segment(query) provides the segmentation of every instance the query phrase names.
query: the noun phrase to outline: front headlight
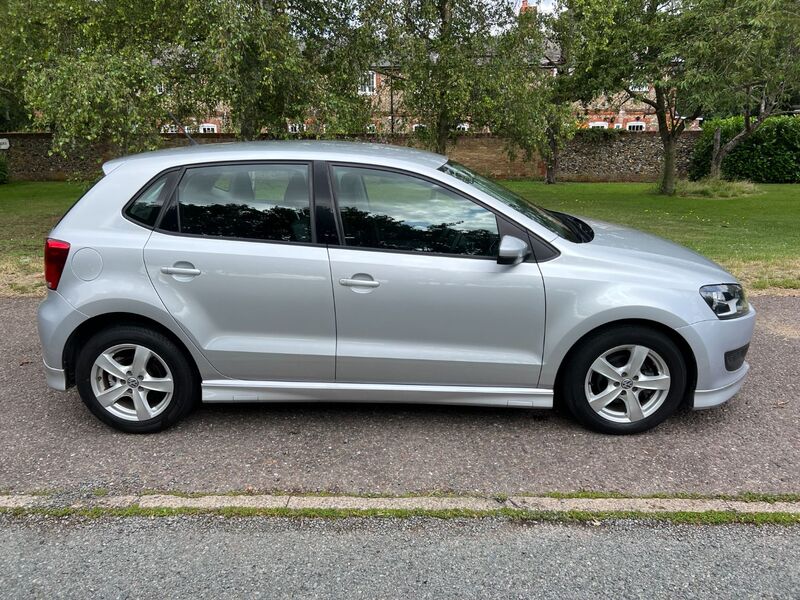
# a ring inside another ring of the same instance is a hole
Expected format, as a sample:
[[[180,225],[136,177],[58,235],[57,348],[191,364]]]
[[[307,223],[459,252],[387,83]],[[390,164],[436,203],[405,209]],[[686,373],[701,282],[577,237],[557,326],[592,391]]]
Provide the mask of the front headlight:
[[[707,285],[700,288],[700,294],[711,309],[719,319],[729,319],[741,316],[745,314],[749,311],[749,306],[744,293],[742,286],[738,284],[717,284],[713,285]]]

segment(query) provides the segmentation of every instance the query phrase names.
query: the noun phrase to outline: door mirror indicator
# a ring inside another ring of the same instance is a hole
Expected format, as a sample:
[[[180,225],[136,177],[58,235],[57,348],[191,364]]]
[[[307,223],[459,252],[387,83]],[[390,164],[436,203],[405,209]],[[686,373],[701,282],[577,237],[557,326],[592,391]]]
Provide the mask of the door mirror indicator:
[[[531,253],[531,250],[526,242],[512,235],[504,235],[501,240],[498,253],[497,263],[504,265],[516,265],[526,260]]]

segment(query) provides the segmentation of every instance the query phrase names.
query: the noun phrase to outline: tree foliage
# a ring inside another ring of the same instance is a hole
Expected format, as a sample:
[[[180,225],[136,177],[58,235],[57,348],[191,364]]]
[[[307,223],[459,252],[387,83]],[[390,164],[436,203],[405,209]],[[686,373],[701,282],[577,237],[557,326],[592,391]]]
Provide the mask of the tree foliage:
[[[402,0],[386,4],[389,16],[386,41],[387,55],[401,75],[396,86],[402,91],[404,112],[418,118],[427,128],[431,148],[443,153],[454,129],[459,123],[468,122],[475,128],[491,126],[494,132],[509,131],[518,127],[536,128],[533,123],[539,119],[534,113],[537,101],[535,83],[541,79],[538,64],[541,54],[541,33],[532,20],[515,16],[509,3],[487,0]]]
[[[689,71],[697,76],[708,91],[705,103],[707,113],[742,115],[741,128],[722,144],[719,131],[712,152],[710,171],[712,177],[720,177],[722,161],[735,147],[755,133],[767,119],[783,110],[800,91],[800,2],[796,0],[692,0],[691,9],[706,30],[714,31],[714,35],[698,39],[687,59],[690,64]],[[694,68],[692,63],[698,63],[701,68]]]
[[[279,134],[289,119],[301,119],[316,111],[318,122],[336,128],[350,128],[355,120],[366,121],[367,107],[357,93],[357,80],[373,59],[376,46],[369,22],[371,4],[357,0],[333,0],[321,4],[273,0],[142,0],[132,3],[121,0],[6,0],[0,6],[0,58],[5,88],[18,90],[38,126],[52,128],[56,149],[103,140],[129,151],[157,145],[158,124],[214,112],[220,106],[228,108],[233,116],[232,128],[245,140],[258,136],[263,129]]]

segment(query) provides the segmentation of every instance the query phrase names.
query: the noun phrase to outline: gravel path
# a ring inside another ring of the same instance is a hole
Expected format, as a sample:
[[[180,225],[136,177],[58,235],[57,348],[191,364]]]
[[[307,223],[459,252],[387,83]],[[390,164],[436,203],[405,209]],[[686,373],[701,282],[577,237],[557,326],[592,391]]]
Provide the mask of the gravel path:
[[[800,527],[713,526],[709,527],[621,522],[603,525],[522,524],[496,520],[352,519],[338,521],[261,519],[181,518],[87,520],[30,518],[24,520],[0,517],[0,587],[3,596],[32,598],[235,597],[293,598],[584,598],[796,598],[800,583]]]
[[[653,432],[626,438],[603,436],[586,431],[565,418],[549,412],[451,407],[342,405],[286,405],[206,406],[171,431],[151,436],[129,436],[112,431],[90,415],[73,391],[65,394],[50,391],[45,386],[34,322],[35,299],[0,299],[0,441],[0,490],[19,492],[40,489],[71,490],[105,487],[116,493],[154,489],[213,492],[240,489],[399,493],[446,490],[470,493],[530,493],[587,489],[640,494],[658,492],[734,493],[743,491],[800,492],[800,298],[760,296],[752,299],[759,311],[757,333],[748,356],[753,369],[741,393],[726,406],[712,411],[681,414]]]

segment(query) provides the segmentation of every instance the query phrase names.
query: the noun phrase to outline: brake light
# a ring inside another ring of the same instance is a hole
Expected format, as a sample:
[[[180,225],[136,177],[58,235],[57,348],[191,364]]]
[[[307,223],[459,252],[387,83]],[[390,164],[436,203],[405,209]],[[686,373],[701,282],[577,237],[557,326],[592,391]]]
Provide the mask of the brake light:
[[[45,243],[44,262],[47,287],[52,290],[56,290],[58,286],[69,252],[70,244],[64,241],[48,238]]]

